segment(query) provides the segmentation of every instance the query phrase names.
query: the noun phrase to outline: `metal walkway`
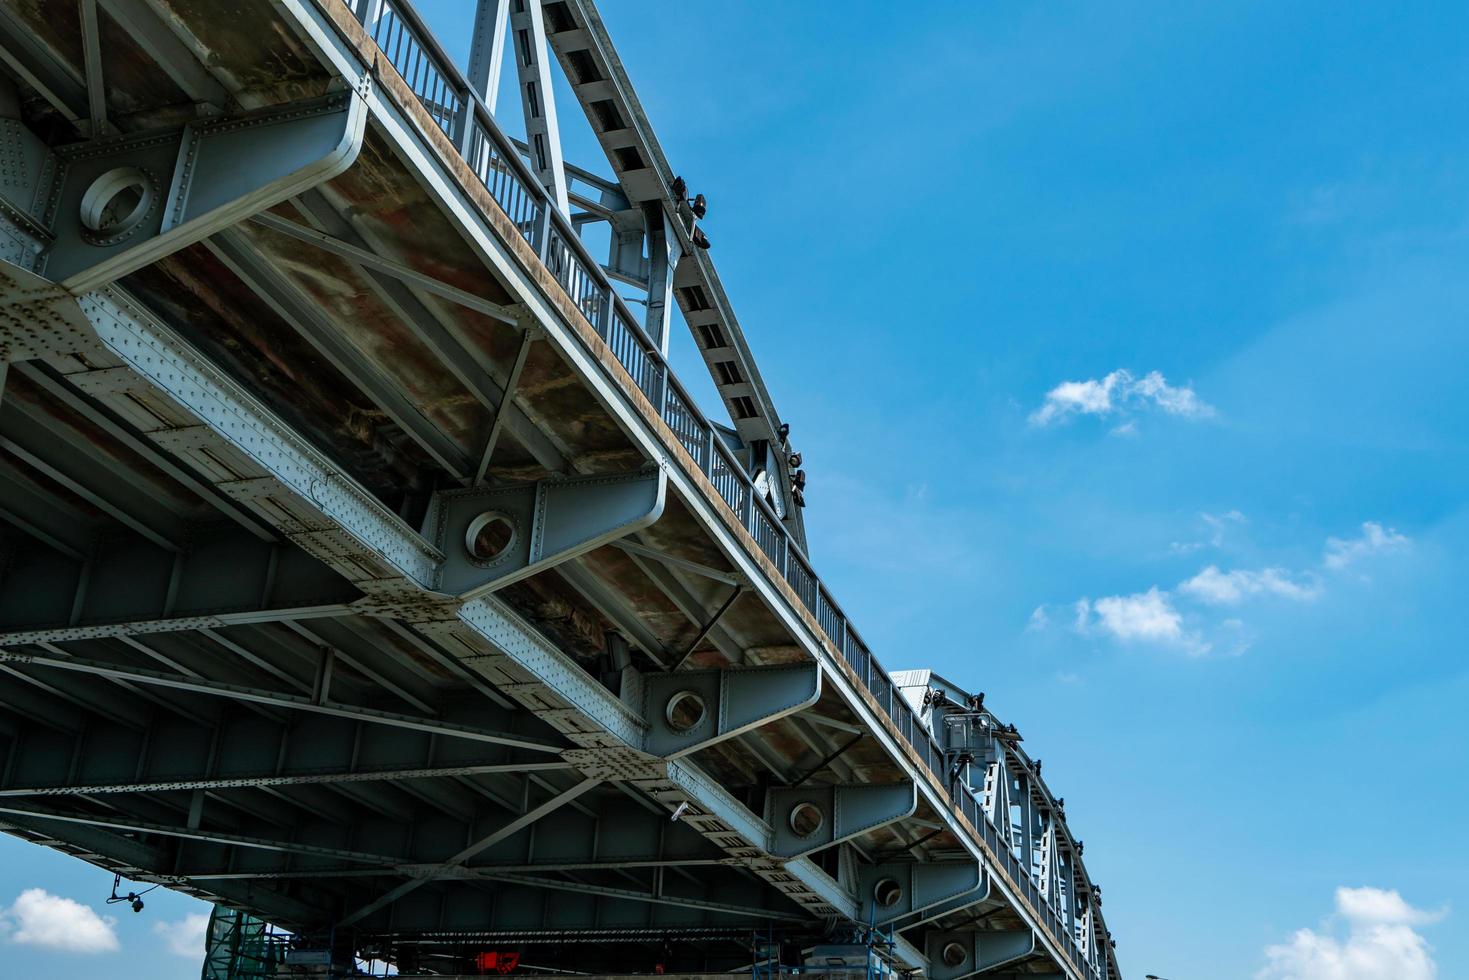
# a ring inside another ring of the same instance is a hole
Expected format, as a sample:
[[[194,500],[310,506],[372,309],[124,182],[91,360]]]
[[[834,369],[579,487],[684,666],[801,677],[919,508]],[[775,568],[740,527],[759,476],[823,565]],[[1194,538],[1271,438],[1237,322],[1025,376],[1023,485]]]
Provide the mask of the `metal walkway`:
[[[803,472],[707,251],[703,200],[669,167],[591,0],[479,0],[467,73],[451,62],[411,6],[399,0],[9,0],[0,4],[0,710],[0,828],[142,882],[157,882],[218,904],[206,976],[345,975],[360,960],[425,974],[558,971],[613,974],[882,970],[929,976],[1120,977],[1100,901],[1062,808],[1009,727],[972,693],[926,671],[887,672],[813,570],[801,521]],[[562,160],[551,73],[562,72],[605,152],[610,179]],[[667,367],[679,319],[708,364],[729,423],[710,421]],[[515,70],[526,140],[507,138],[491,108],[501,71]],[[583,242],[607,240],[603,262]]]

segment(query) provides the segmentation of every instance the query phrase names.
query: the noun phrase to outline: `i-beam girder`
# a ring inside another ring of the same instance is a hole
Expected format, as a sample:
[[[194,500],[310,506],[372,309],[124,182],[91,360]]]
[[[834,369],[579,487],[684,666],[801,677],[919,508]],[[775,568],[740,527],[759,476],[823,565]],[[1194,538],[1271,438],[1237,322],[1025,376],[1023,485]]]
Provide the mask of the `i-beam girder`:
[[[137,667],[124,666],[78,657],[64,659],[10,651],[0,650],[0,663],[74,671],[259,704],[333,716],[539,752],[556,753],[563,751],[563,747],[542,741],[421,716],[414,716],[362,706],[316,701],[309,697],[202,679],[190,678]]]

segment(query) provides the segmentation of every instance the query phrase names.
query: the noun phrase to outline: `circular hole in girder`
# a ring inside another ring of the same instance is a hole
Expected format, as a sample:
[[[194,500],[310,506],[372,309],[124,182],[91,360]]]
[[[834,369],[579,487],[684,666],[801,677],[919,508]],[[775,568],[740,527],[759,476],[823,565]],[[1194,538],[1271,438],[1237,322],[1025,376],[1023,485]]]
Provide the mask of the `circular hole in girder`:
[[[681,733],[691,731],[703,721],[706,713],[706,708],[703,698],[694,691],[684,690],[675,694],[668,700],[665,712],[665,716],[670,727],[675,731]]]
[[[504,556],[515,538],[515,527],[505,515],[495,512],[485,512],[474,518],[467,527],[465,537],[465,547],[472,559],[482,563],[493,562]]]
[[[799,802],[791,809],[788,819],[788,823],[793,833],[802,838],[809,837],[817,832],[824,823],[824,816],[821,810],[816,804],[809,802]]]
[[[941,958],[948,967],[958,967],[964,964],[968,958],[968,952],[960,942],[950,942],[944,946],[941,952]]]
[[[80,220],[85,229],[96,236],[110,239],[125,235],[136,227],[150,211],[154,202],[154,192],[152,182],[144,172],[134,167],[119,167],[108,171],[97,177],[84,192],[80,206]]]
[[[901,901],[903,894],[903,888],[895,878],[883,878],[877,882],[874,888],[874,899],[879,906],[886,908],[891,908],[895,906]]]

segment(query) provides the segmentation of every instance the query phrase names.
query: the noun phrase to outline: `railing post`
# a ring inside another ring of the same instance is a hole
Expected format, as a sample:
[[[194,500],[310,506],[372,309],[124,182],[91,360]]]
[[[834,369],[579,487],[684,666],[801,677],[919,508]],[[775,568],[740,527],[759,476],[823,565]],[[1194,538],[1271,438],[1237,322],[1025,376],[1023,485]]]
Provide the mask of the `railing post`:
[[[467,90],[462,92],[455,91],[459,104],[454,116],[452,138],[455,146],[461,157],[477,171],[476,162],[470,159],[474,114],[473,108],[474,104],[473,93]]]
[[[650,397],[660,417],[672,425],[672,421],[668,419],[667,393],[668,379],[671,370],[668,365],[659,359],[655,359],[650,354],[647,361],[654,369],[653,390]]]
[[[714,455],[715,433],[712,425],[706,424],[704,428],[704,438],[703,471],[706,476],[712,480],[714,465]]]
[[[356,19],[361,23],[365,25],[369,23],[373,11],[377,4],[378,0],[349,0],[352,12]]]
[[[551,218],[551,213],[553,206],[547,196],[543,193],[535,199],[538,211],[535,217],[535,222],[531,243],[542,263],[550,267],[549,256],[552,223]],[[553,275],[557,275],[552,268]]]
[[[789,563],[789,550],[790,544],[789,537],[785,535],[780,536],[781,545],[779,554],[780,558],[778,564],[779,570],[784,578],[786,575]]]

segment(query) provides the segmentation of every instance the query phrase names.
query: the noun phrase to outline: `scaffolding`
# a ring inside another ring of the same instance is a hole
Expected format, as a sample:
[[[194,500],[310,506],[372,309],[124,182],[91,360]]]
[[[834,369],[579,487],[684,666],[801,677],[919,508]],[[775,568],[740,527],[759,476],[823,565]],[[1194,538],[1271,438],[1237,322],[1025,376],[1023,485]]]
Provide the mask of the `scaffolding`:
[[[242,912],[216,904],[211,914],[206,934],[206,951],[201,980],[273,980],[277,975],[277,968],[283,962],[285,946],[284,937],[276,934],[268,922]]]

